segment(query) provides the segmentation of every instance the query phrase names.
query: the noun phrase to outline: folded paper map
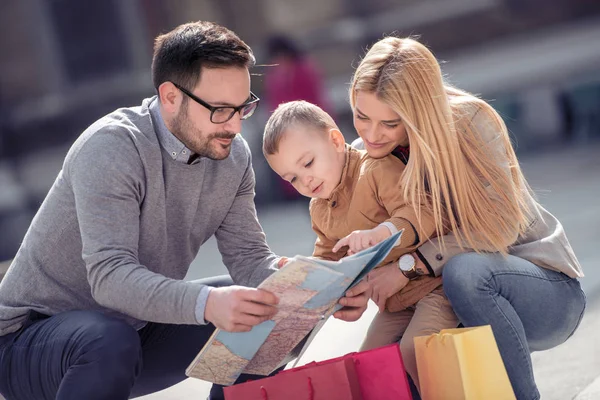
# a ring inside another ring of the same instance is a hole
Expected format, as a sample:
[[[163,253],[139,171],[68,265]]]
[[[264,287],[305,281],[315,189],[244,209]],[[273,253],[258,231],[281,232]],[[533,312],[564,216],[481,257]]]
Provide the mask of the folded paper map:
[[[217,329],[206,344],[186,370],[188,376],[224,385],[232,385],[241,373],[268,375],[281,365],[288,355],[311,331],[319,329],[327,318],[341,307],[337,302],[345,293],[385,258],[403,233],[399,232],[379,244],[336,262],[322,260],[301,256],[292,257],[287,264],[260,284],[259,288],[272,292],[279,297],[278,311],[273,318],[254,327],[251,331],[231,333]]]

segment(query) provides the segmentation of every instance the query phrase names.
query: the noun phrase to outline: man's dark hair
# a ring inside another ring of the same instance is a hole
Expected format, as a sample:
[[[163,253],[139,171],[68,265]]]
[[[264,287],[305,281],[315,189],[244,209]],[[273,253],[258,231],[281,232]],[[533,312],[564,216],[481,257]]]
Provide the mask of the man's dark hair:
[[[155,41],[152,65],[152,75],[154,87],[158,92],[158,88],[163,82],[170,81],[176,83],[191,91],[198,83],[203,68],[245,67],[250,69],[255,63],[255,59],[250,47],[245,43],[232,31],[215,23],[203,21],[199,21],[181,25],[168,33],[158,36]]]

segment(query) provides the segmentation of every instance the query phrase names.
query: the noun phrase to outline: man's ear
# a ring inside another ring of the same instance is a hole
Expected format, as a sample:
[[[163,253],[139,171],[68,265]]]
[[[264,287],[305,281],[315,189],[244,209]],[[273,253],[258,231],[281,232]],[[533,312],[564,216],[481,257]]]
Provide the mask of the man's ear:
[[[173,115],[178,113],[179,108],[181,104],[183,95],[181,91],[175,87],[173,83],[167,81],[162,83],[158,88],[158,93],[159,99],[164,110],[169,114]]]
[[[341,152],[345,151],[345,139],[343,135],[340,130],[335,128],[331,128],[329,131],[329,138],[336,148],[337,152]]]

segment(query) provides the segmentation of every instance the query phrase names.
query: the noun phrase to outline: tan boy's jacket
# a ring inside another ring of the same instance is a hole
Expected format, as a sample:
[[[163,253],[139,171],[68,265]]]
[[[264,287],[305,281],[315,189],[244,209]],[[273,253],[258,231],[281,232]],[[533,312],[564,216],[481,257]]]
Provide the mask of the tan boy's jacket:
[[[312,199],[310,207],[313,230],[318,234],[313,256],[324,259],[337,261],[346,255],[346,249],[333,253],[332,248],[338,241],[355,230],[371,229],[386,221],[393,223],[399,229],[405,229],[400,242],[380,265],[384,265],[396,260],[402,255],[413,251],[433,234],[435,230],[432,218],[422,214],[419,225],[413,208],[403,199],[400,178],[405,166],[400,160],[393,156],[376,159],[369,158],[366,153],[346,146],[346,161],[341,180],[329,199]],[[388,299],[386,307],[389,311],[399,311],[414,304],[441,284],[441,277],[423,276],[409,282],[402,290]],[[415,228],[418,233],[418,243],[415,233]]]

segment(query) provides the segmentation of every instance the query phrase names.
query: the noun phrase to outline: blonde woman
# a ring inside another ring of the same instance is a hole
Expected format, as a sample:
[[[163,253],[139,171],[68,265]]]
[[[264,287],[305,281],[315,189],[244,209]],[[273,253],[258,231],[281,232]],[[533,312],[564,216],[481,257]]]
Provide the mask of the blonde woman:
[[[540,397],[534,379],[530,355],[532,351],[546,350],[564,342],[573,334],[583,316],[586,300],[578,279],[584,275],[559,221],[539,204],[532,195],[520,168],[503,121],[489,104],[444,82],[438,62],[426,47],[411,38],[386,37],[372,46],[357,68],[351,84],[350,95],[355,127],[360,137],[354,145],[365,148],[371,157],[380,158],[393,153],[407,164],[401,178],[404,197],[410,201],[417,215],[433,214],[437,237],[427,242],[397,265],[391,264],[373,271],[368,278],[373,290],[372,298],[377,302],[387,299],[406,285],[410,277],[426,274],[443,277],[445,291],[458,318],[466,326],[491,325],[517,398],[531,400]],[[399,313],[379,312],[370,328],[362,348],[375,347],[385,331],[419,309],[410,309]],[[397,332],[398,340],[404,332]]]

